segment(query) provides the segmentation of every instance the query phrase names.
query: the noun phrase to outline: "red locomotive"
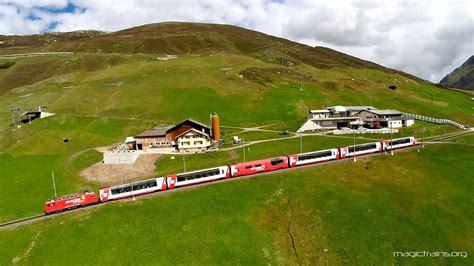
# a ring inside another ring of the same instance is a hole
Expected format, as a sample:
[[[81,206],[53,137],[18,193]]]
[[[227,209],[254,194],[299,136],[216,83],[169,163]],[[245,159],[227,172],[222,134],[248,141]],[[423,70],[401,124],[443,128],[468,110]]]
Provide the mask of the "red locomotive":
[[[66,210],[95,204],[99,203],[99,199],[94,192],[85,192],[81,193],[63,196],[63,197],[53,199],[46,202],[44,208],[45,213],[48,214],[59,212]]]

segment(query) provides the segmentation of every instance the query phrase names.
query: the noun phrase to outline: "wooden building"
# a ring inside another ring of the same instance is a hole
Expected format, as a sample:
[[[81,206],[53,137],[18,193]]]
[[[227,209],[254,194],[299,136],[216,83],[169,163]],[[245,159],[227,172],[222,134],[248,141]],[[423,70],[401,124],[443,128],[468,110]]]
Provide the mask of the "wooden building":
[[[210,147],[212,142],[211,137],[211,131],[210,127],[191,119],[188,119],[166,130],[147,130],[137,135],[128,143],[130,148],[134,150],[147,150],[153,148],[165,148],[174,147],[181,151],[202,151]]]
[[[166,131],[164,130],[148,130],[139,134],[134,137],[135,142],[136,143],[132,144],[132,149],[137,150],[147,150],[151,148],[170,147],[171,147],[173,143],[172,142],[173,140],[168,137]]]

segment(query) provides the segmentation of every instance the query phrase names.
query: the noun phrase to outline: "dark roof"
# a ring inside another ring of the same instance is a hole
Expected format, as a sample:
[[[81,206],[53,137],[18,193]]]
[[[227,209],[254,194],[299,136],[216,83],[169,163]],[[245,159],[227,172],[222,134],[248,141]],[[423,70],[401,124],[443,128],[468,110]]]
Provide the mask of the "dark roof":
[[[187,119],[181,122],[182,123],[177,124],[171,128],[166,131],[167,132],[175,130],[177,128],[183,124],[187,122],[188,122],[195,125],[196,126],[198,126],[206,128],[208,130],[210,130],[210,126],[209,128],[208,126],[196,121],[192,119]]]
[[[135,136],[135,138],[155,137],[162,137],[166,136],[166,131],[164,130],[147,130]]]
[[[191,131],[194,131],[198,133],[206,136],[210,138],[210,136],[206,133],[199,131],[193,128],[191,128],[183,132],[175,137],[176,139],[185,134]]]

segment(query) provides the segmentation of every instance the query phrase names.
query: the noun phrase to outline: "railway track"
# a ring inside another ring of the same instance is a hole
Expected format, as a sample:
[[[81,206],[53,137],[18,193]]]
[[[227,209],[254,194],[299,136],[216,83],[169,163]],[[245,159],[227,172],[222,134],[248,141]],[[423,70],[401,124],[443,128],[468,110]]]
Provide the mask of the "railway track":
[[[287,168],[274,171],[261,173],[235,178],[223,179],[211,182],[198,184],[193,186],[179,188],[175,189],[160,191],[157,193],[153,193],[132,197],[134,198],[127,198],[99,204],[81,207],[63,212],[48,215],[44,214],[41,214],[4,223],[0,224],[0,230],[11,229],[22,225],[42,221],[62,215],[72,213],[86,209],[99,207],[111,203],[117,202],[132,201],[136,199],[140,199],[161,196],[168,195],[169,193],[173,193],[195,189],[200,187],[219,183],[251,178],[294,170],[295,168]],[[467,132],[461,132],[453,133],[440,137],[436,137],[424,142],[425,145],[434,144],[450,139],[458,138],[467,135],[474,134],[474,131],[469,131]],[[419,142],[416,146],[405,148],[398,150],[394,150],[394,152],[401,152],[409,150],[418,149],[423,144]],[[352,159],[352,157],[341,160],[336,160],[323,163],[323,165],[337,163]],[[308,165],[300,166],[296,169],[303,169],[322,165],[317,163]],[[358,156],[360,157],[383,156],[387,154],[381,153],[368,154],[370,155]]]

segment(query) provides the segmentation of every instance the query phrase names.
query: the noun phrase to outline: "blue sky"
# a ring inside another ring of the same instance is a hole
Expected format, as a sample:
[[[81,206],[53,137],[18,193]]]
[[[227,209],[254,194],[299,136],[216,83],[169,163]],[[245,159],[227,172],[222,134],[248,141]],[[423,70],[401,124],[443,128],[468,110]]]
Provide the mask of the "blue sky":
[[[225,23],[244,27],[314,46],[325,46],[436,82],[462,63],[474,53],[474,1],[463,0],[453,1],[430,1],[426,0],[414,1],[397,0],[387,1],[378,0],[364,1],[347,0],[339,1],[311,0],[134,0],[0,0],[0,34],[7,35],[37,34],[52,31],[70,31],[90,29],[108,31],[114,31],[145,24],[169,21],[185,21],[194,22]]]

